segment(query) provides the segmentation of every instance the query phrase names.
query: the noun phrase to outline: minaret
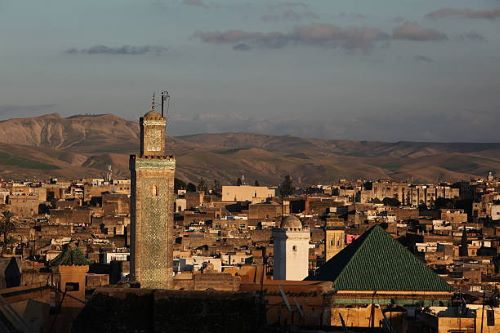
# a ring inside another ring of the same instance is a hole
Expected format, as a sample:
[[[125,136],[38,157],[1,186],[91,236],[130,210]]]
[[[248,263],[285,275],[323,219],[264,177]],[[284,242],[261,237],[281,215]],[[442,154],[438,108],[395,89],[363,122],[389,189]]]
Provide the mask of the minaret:
[[[327,218],[325,229],[325,261],[329,260],[341,251],[345,246],[345,226],[343,221],[331,218]]]
[[[130,155],[131,189],[131,270],[132,280],[140,283],[141,288],[167,289],[172,288],[173,274],[173,225],[175,157],[166,155],[166,128],[167,120],[163,115],[156,111],[153,97],[153,102],[150,111],[140,118],[140,155]]]
[[[275,228],[272,233],[274,244],[274,255],[273,280],[290,280],[299,281],[303,280],[308,276],[309,268],[309,250],[310,232],[308,228],[303,226],[300,220],[292,215],[283,217],[279,228]]]

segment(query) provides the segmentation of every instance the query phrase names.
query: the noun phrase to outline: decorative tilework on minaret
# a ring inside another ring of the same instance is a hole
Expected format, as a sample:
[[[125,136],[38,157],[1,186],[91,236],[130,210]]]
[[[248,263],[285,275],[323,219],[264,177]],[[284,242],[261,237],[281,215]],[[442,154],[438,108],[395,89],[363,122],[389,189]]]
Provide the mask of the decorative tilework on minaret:
[[[166,155],[165,143],[166,139],[166,120],[159,112],[155,111],[153,102],[151,110],[140,118],[140,156],[131,155],[130,160],[131,182],[131,269],[132,279],[140,283],[141,288],[167,289],[172,287],[173,275],[172,267],[173,263],[173,197],[175,169],[175,157]]]

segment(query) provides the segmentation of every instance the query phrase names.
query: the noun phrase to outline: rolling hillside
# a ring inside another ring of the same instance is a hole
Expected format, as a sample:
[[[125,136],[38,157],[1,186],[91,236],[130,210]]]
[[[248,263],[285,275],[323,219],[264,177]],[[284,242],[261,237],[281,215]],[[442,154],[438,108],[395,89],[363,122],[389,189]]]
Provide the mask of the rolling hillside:
[[[177,178],[196,182],[202,176],[210,181],[217,179],[223,182],[232,182],[243,173],[250,183],[256,179],[263,184],[277,184],[285,174],[292,174],[296,183],[309,184],[325,182],[340,178],[377,178],[410,179],[417,181],[451,181],[486,175],[488,171],[500,172],[500,143],[438,143],[400,142],[396,143],[310,139],[287,136],[274,136],[245,133],[224,133],[220,134],[202,134],[170,138],[168,143],[170,152],[176,155],[178,161]],[[128,156],[138,151],[138,124],[113,115],[81,115],[64,118],[57,114],[49,114],[39,117],[11,119],[0,122],[0,177],[20,179],[28,177],[69,177],[102,176],[107,165],[112,164],[117,176],[128,177]]]

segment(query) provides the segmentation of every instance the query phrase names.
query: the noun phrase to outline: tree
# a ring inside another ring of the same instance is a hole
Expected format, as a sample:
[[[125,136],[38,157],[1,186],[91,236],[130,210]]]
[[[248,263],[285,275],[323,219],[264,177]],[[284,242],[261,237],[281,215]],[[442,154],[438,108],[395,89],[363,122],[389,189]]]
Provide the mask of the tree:
[[[243,184],[241,178],[237,178],[236,186],[237,184],[237,186],[241,186]]]
[[[187,192],[196,192],[196,190],[197,190],[195,185],[194,184],[190,182],[190,183],[187,184],[186,188]]]
[[[206,193],[208,190],[208,186],[204,178],[200,178],[197,188],[198,191]]]
[[[385,197],[382,202],[385,206],[388,206],[397,207],[401,205],[401,202],[397,199],[395,198]]]
[[[439,209],[451,209],[456,208],[452,199],[442,198],[444,197],[438,197],[434,202],[434,208]]]
[[[420,211],[426,211],[428,208],[426,204],[422,202],[418,205],[419,212]]]
[[[2,217],[0,221],[0,231],[3,235],[3,241],[2,254],[5,254],[7,250],[8,237],[11,232],[15,230],[15,225],[13,221],[12,222],[12,218],[14,215],[9,211],[3,211],[2,213]]]
[[[282,196],[283,197],[292,195],[295,191],[295,186],[294,188],[293,183],[290,175],[286,175],[284,178],[283,182],[281,184],[279,189],[281,197]]]
[[[185,182],[177,178],[175,178],[174,181],[174,190],[177,191],[182,189],[186,189],[186,185],[187,186]]]
[[[213,184],[212,191],[214,194],[218,195],[222,192],[222,188],[221,184],[219,180],[215,179]]]

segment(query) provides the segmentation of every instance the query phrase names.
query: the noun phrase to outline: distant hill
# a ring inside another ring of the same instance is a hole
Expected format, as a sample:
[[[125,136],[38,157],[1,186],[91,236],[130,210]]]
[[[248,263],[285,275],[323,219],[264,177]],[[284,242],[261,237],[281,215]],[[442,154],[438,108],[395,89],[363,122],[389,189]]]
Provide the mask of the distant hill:
[[[195,182],[202,176],[209,181],[234,182],[236,178],[244,174],[249,183],[257,180],[262,184],[277,184],[286,173],[292,175],[296,183],[309,184],[327,182],[341,178],[389,178],[401,180],[408,179],[415,181],[453,181],[486,175],[488,171],[500,171],[500,143],[465,143],[377,142],[309,139],[289,136],[275,136],[246,133],[222,133],[193,135],[169,138],[168,148],[178,159],[177,178]],[[110,114],[98,115],[80,115],[64,118],[56,113],[30,118],[20,118],[0,121],[0,176],[4,178],[47,177],[51,176],[78,178],[88,176],[103,176],[107,165],[112,165],[117,176],[128,176],[128,157],[139,149],[139,131],[138,124]]]

